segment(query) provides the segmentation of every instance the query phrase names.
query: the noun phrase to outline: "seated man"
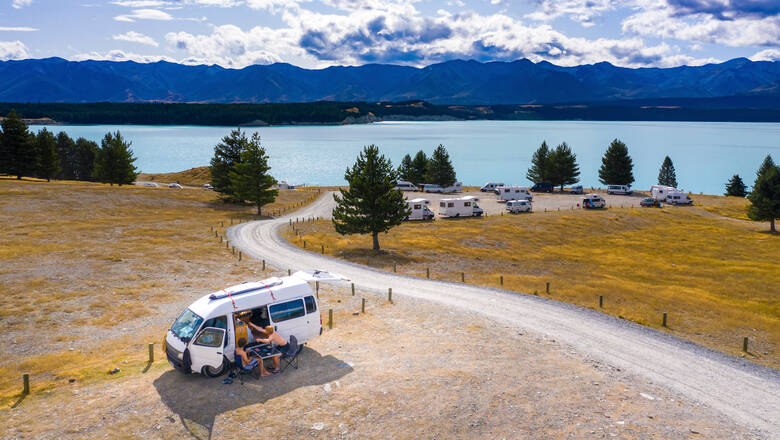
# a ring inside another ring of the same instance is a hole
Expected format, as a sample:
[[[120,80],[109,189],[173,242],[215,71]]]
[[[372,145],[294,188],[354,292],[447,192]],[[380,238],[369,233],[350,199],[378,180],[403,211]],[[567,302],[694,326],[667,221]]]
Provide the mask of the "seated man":
[[[247,344],[246,338],[240,338],[237,342],[237,346],[235,350],[236,357],[240,357],[240,361],[243,369],[247,371],[252,371],[255,367],[259,367],[260,371],[262,377],[267,377],[272,375],[260,364],[257,358],[250,359],[250,357],[244,348]]]
[[[263,333],[267,335],[267,339],[258,338],[257,341],[264,343],[271,343],[275,345],[281,353],[282,355],[286,354],[289,350],[294,349],[279,333],[275,332],[273,326],[265,326]],[[280,369],[280,356],[273,356],[274,366],[272,373],[278,373]]]

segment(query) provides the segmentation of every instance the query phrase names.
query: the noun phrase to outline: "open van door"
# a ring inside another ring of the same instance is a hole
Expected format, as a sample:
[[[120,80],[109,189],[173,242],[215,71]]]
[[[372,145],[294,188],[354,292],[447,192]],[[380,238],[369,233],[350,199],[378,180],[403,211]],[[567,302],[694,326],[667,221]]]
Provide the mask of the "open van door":
[[[216,376],[222,373],[224,340],[226,333],[225,329],[213,327],[207,327],[202,330],[191,343],[189,347],[190,355],[192,362],[192,370],[200,373],[203,367],[207,367],[207,374]]]
[[[348,281],[350,280],[338,274],[331,273],[326,271],[316,270],[311,271],[299,271],[295,272],[292,276],[303,280],[309,282],[314,282],[318,281],[323,282]]]

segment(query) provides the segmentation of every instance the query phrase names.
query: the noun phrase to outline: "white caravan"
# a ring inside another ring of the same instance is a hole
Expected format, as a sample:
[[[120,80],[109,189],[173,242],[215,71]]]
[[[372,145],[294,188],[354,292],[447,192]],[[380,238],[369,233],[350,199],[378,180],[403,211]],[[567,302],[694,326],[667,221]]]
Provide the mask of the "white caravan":
[[[309,282],[314,281],[326,282],[344,280],[340,276],[320,271],[307,272],[299,271],[291,276],[270,278],[260,281],[240,284],[203,296],[184,310],[167,332],[164,339],[164,350],[171,366],[186,373],[197,372],[210,377],[218,377],[228,369],[230,363],[234,361],[236,341],[245,337],[250,343],[254,340],[245,319],[260,327],[272,325],[279,334],[288,340],[291,335],[295,336],[300,345],[322,334],[322,321],[318,309],[318,302]]]
[[[480,191],[483,192],[493,192],[497,187],[501,187],[506,185],[504,183],[494,182],[489,182],[487,183],[481,187]]]
[[[398,181],[394,189],[404,191],[419,191],[419,188],[410,182],[404,181]]]
[[[484,211],[476,204],[480,200],[476,197],[472,196],[467,196],[459,198],[449,198],[440,200],[439,211],[439,217],[451,218],[481,216]]]
[[[431,203],[428,199],[420,198],[415,199],[407,200],[408,205],[411,210],[411,214],[405,219],[409,220],[432,220],[434,217],[434,212],[427,206]]]
[[[631,195],[633,192],[628,185],[609,185],[608,186],[607,190],[608,194]]]
[[[527,187],[513,186],[503,186],[495,189],[494,191],[497,196],[497,201],[522,200],[533,200],[533,196]]]
[[[686,192],[674,189],[676,190],[669,191],[666,196],[666,203],[675,205],[684,204],[692,205],[693,201]]]
[[[651,197],[660,202],[666,202],[668,193],[674,191],[678,191],[674,187],[661,185],[653,185],[651,188]]]
[[[522,212],[532,212],[532,202],[529,200],[511,200],[506,202],[506,210],[510,213],[516,214]]]
[[[424,184],[423,191],[429,193],[447,193],[462,192],[462,182],[455,182],[452,186],[446,187],[442,187],[436,184]]]

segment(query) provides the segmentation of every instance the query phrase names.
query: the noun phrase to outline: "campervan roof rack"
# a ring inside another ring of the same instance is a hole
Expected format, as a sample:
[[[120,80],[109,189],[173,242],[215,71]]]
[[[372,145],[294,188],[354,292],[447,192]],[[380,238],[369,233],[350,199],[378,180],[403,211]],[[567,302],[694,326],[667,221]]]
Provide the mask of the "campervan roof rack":
[[[283,284],[283,280],[276,278],[270,282],[266,282],[266,280],[260,281],[258,282],[264,284],[263,286],[259,287],[254,287],[241,290],[234,292],[229,292],[229,294],[227,290],[221,290],[225,293],[217,294],[212,294],[209,296],[209,300],[214,300],[238,296],[244,294],[258,291],[270,288],[276,286]]]

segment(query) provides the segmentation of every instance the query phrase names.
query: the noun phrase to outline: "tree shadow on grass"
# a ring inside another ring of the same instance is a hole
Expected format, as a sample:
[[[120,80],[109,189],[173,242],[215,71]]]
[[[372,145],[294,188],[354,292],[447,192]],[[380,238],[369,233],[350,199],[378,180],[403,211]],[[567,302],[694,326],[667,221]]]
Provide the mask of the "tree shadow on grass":
[[[322,356],[317,352],[305,347],[299,355],[300,364],[299,369],[288,368],[282,373],[273,377],[256,380],[249,375],[245,376],[243,386],[237,377],[232,384],[227,385],[220,383],[227,375],[214,379],[197,374],[186,375],[174,370],[167,371],[154,381],[154,385],[163,402],[170,410],[178,415],[182,423],[194,438],[203,439],[210,439],[215,418],[220,414],[246,406],[262,403],[293,391],[301,387],[321,385],[337,380],[352,372],[353,367],[331,355]]]

